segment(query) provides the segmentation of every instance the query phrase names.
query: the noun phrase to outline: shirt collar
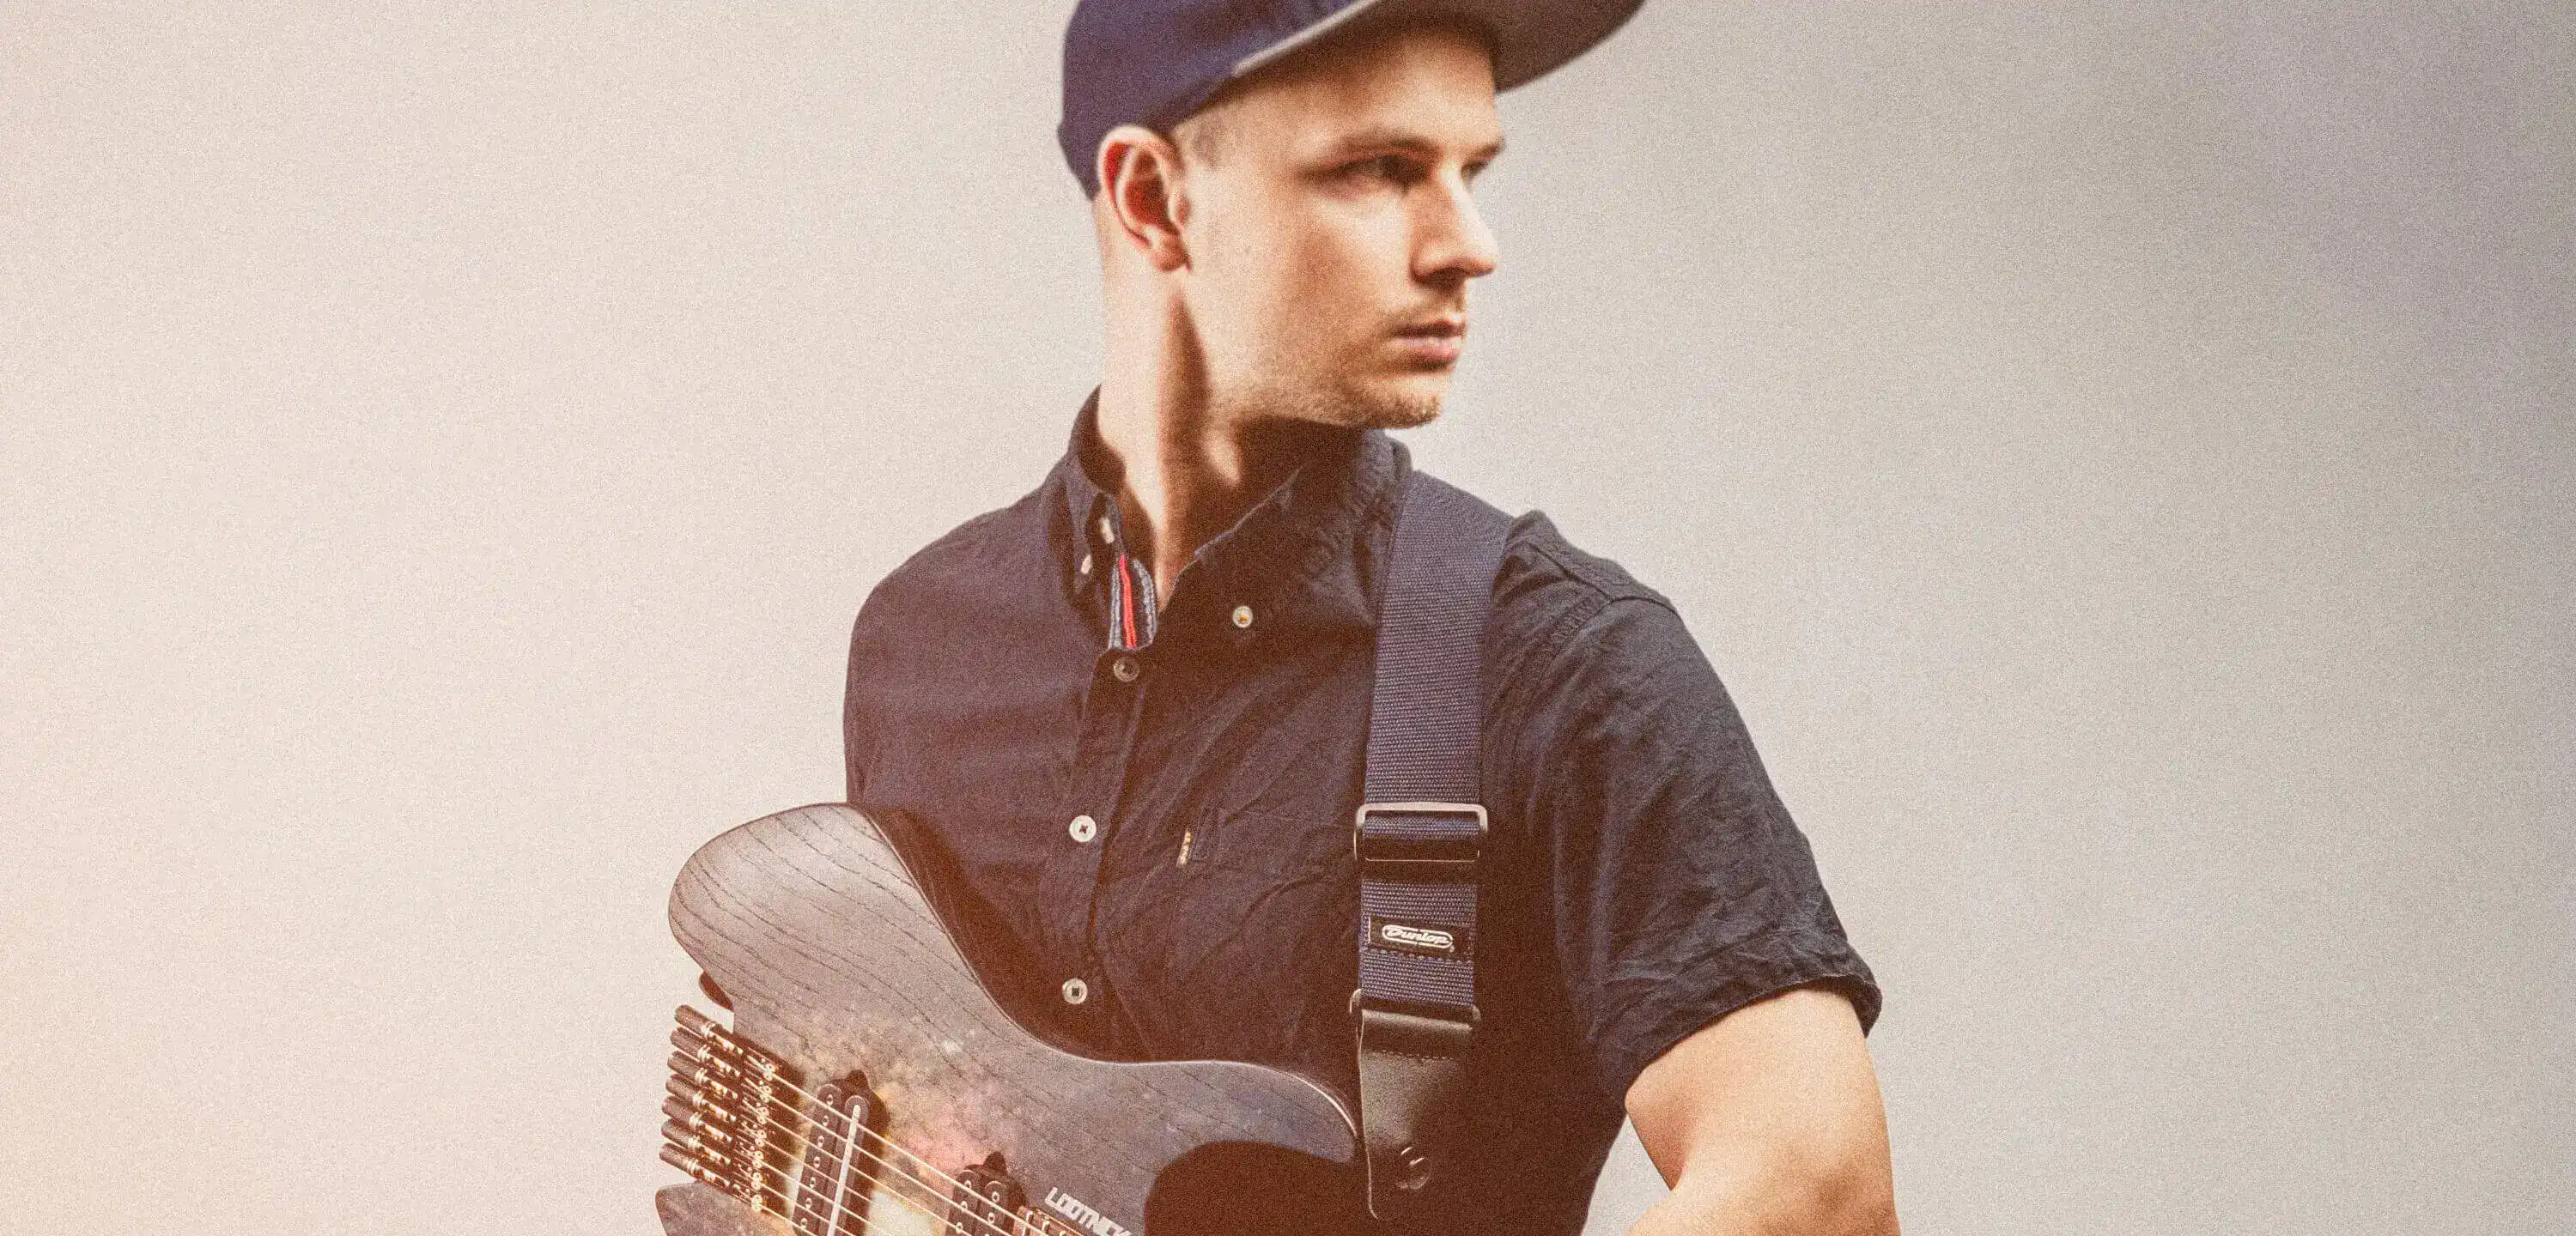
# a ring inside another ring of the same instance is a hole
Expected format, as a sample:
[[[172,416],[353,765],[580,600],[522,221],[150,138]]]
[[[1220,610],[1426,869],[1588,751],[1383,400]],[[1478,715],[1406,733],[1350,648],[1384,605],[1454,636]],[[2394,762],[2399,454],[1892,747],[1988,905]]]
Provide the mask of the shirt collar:
[[[1186,571],[1192,596],[1213,586],[1225,607],[1252,605],[1261,629],[1303,628],[1374,630],[1379,587],[1391,543],[1395,512],[1410,466],[1408,450],[1380,429],[1335,434],[1225,531],[1199,548]],[[1084,461],[1100,450],[1096,424],[1099,393],[1096,387],[1075,416],[1066,451],[1052,473],[1064,492],[1062,535],[1056,537],[1064,577],[1090,584],[1104,578],[1102,561],[1087,576],[1077,571],[1078,560],[1100,548],[1095,530],[1104,517],[1117,529],[1121,519],[1114,493],[1104,488]]]

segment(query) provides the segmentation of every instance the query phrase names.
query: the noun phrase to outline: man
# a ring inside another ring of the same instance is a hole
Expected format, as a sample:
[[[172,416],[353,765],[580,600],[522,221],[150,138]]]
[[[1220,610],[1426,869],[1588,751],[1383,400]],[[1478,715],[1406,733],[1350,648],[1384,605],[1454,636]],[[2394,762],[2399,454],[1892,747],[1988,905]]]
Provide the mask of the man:
[[[1635,1],[1491,4],[1084,0],[1067,33],[1063,146],[1090,199],[1103,262],[1107,365],[1060,462],[1036,490],[929,545],[877,586],[854,630],[846,720],[850,800],[919,816],[955,858],[964,900],[997,928],[980,964],[1046,996],[1023,1012],[1041,1032],[1105,1057],[1242,1059],[1294,1068],[1353,1093],[1356,900],[1350,820],[1360,799],[1378,604],[1407,453],[1383,432],[1433,420],[1466,339],[1468,284],[1499,261],[1470,189],[1502,147],[1494,93],[1569,59],[1619,26]],[[1482,787],[1492,823],[1482,868],[1472,1088],[1439,1210],[1399,1230],[1575,1233],[1623,1108],[1673,1190],[1636,1232],[1894,1232],[1885,1120],[1862,1036],[1879,1003],[1870,972],[1851,948],[1722,688],[1666,600],[1531,514],[1514,522],[1486,631]],[[1354,1193],[1316,1203],[1336,1230],[1370,1230]]]

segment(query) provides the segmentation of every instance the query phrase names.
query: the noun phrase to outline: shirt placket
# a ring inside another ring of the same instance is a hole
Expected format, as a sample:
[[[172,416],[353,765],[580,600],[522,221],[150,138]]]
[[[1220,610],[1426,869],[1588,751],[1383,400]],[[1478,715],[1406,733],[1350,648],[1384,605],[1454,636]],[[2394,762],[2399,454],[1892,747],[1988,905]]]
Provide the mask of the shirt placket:
[[[1048,902],[1056,947],[1050,950],[1066,973],[1052,976],[1066,1018],[1095,1043],[1109,1041],[1112,999],[1094,933],[1104,858],[1114,831],[1141,720],[1154,604],[1149,576],[1140,581],[1131,572],[1113,501],[1095,501],[1085,523],[1085,552],[1076,569],[1105,604],[1109,628],[1086,690],[1067,794],[1059,815],[1065,820],[1066,861],[1052,865]]]

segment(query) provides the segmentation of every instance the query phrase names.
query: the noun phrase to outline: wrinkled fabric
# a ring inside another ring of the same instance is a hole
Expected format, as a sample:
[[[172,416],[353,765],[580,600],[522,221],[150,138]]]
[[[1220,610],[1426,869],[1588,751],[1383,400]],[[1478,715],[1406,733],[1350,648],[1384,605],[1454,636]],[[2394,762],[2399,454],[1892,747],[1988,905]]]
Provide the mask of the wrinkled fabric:
[[[853,632],[845,720],[850,801],[911,812],[947,850],[967,905],[995,925],[978,965],[1026,978],[1020,1012],[1042,1033],[1105,1058],[1234,1058],[1293,1069],[1352,1094],[1357,892],[1351,841],[1364,764],[1377,607],[1408,451],[1379,430],[1338,435],[1188,563],[1156,610],[1151,642],[1129,651],[1113,636],[1112,581],[1126,538],[1115,498],[1081,463],[1096,457],[1096,393],[1076,417],[1069,450],[1033,492],[936,540],[886,577],[866,600]],[[1777,798],[1729,696],[1669,602],[1610,561],[1573,548],[1540,513],[1514,521],[1486,638],[1482,783],[1491,822],[1480,894],[1473,1162],[1440,1230],[1576,1233],[1635,1075],[1672,1044],[1738,1006],[1791,986],[1826,982],[1850,997],[1866,1028],[1878,1015],[1880,992],[1838,922],[1804,839]]]

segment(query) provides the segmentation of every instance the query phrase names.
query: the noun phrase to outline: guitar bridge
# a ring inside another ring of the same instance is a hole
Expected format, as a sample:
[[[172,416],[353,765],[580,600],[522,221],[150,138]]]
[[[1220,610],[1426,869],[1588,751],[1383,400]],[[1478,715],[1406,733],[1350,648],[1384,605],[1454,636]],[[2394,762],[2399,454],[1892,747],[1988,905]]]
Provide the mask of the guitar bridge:
[[[785,1062],[741,1039],[691,1007],[678,1008],[664,1112],[662,1159],[756,1211],[783,1219],[798,1236],[852,1236],[863,1231],[882,1155],[870,1148],[870,1140],[882,1143],[882,1111],[863,1075],[854,1073],[807,1091]]]

